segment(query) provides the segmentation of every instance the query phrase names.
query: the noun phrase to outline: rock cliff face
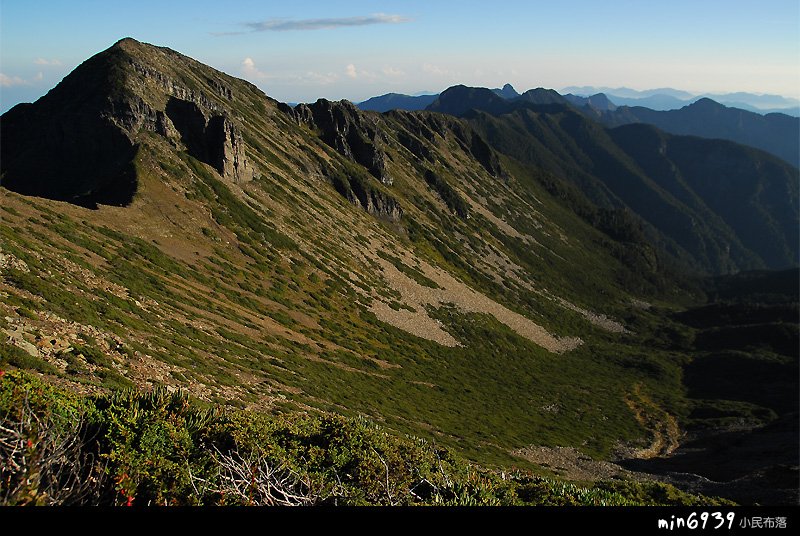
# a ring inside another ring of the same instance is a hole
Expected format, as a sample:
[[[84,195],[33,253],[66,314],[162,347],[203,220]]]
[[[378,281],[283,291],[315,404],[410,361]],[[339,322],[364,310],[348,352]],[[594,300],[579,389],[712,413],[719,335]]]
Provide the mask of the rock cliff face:
[[[87,206],[102,204],[125,206],[133,200],[138,184],[134,162],[141,136],[154,131],[214,168],[224,180],[243,183],[253,178],[253,170],[247,159],[240,129],[220,101],[233,101],[232,89],[209,77],[205,87],[215,92],[214,99],[202,91],[190,89],[185,82],[144,64],[136,55],[138,44],[130,40],[122,40],[113,47],[86,61],[37,103],[17,106],[4,115],[0,142],[0,157],[3,163],[1,185],[21,193],[63,200]],[[31,154],[47,155],[42,158],[30,158]]]
[[[283,108],[298,121],[320,131],[320,137],[325,143],[350,160],[365,167],[370,173],[384,184],[390,186],[393,181],[386,171],[385,153],[379,149],[379,144],[385,141],[376,121],[360,111],[349,101],[332,102],[325,99],[320,99],[312,104],[299,104],[293,109],[287,107]]]
[[[381,144],[387,143],[386,135],[380,130],[379,120],[361,111],[348,101],[331,102],[325,99],[320,99],[312,104],[299,104],[293,108],[281,103],[278,108],[295,120],[299,124],[304,124],[317,133],[320,139],[327,145],[349,160],[363,167],[385,187],[392,186],[393,182],[386,169],[386,155],[380,148]],[[329,177],[336,190],[349,201],[376,217],[393,222],[401,219],[403,212],[399,202],[392,196],[372,183],[367,176],[336,173]]]
[[[244,144],[241,133],[227,115],[210,115],[195,102],[170,97],[164,113],[159,112],[154,131],[173,141],[177,136],[191,156],[212,166],[224,178],[237,183],[249,181],[255,175],[245,155]]]
[[[402,217],[403,211],[398,201],[390,195],[373,187],[362,177],[355,175],[349,175],[335,174],[331,180],[336,190],[349,201],[375,217],[394,222],[399,221]]]

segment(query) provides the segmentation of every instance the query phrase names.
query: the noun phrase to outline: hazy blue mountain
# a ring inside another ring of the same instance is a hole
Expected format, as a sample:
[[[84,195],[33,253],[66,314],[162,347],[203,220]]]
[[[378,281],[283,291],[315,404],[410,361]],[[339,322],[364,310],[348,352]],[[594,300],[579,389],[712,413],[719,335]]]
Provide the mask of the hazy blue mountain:
[[[727,107],[708,98],[704,98],[678,110],[656,111],[642,107],[621,107],[614,111],[603,114],[600,120],[609,127],[638,122],[652,124],[669,133],[704,137],[726,139],[761,149],[779,157],[796,167],[800,164],[800,119],[783,114],[770,114],[764,115],[740,109]]]
[[[625,98],[644,98],[656,95],[665,95],[682,100],[692,99],[695,95],[685,91],[671,88],[663,88],[644,90],[636,90],[625,87],[612,88],[608,87],[580,86],[571,86],[561,89],[561,94],[570,93],[580,96],[588,96],[599,93],[605,93],[608,97],[617,96]]]
[[[612,102],[618,106],[637,106],[649,108],[655,110],[667,110],[678,109],[691,103],[692,99],[688,100],[680,99],[670,95],[660,94],[653,95],[646,97],[641,97],[633,98],[610,94],[608,97]]]
[[[520,95],[511,84],[507,83],[501,88],[495,88],[491,90],[497,95],[507,99],[513,99],[519,97]]]
[[[584,107],[588,106],[599,111],[611,111],[616,110],[617,107],[615,103],[610,100],[605,94],[601,93],[587,97],[583,97],[571,94],[564,95],[565,100],[578,107]]]
[[[389,93],[384,95],[373,97],[355,105],[362,110],[370,111],[385,112],[391,110],[401,110],[412,111],[423,110],[428,106],[437,98],[438,94],[412,96],[403,94],[393,93]]]
[[[718,94],[704,94],[700,97],[706,97],[721,103],[733,102],[742,103],[758,108],[764,109],[773,108],[790,108],[800,105],[800,100],[779,95],[761,94],[762,95],[745,92],[734,92],[736,93]]]
[[[624,97],[612,94],[607,96],[612,102],[618,106],[643,107],[658,111],[673,110],[679,109],[695,102],[703,97],[694,97],[690,99],[679,99],[669,95],[660,94],[637,98]],[[715,97],[708,97],[717,102],[731,108],[737,108],[764,115],[771,113],[783,113],[795,117],[800,116],[800,105],[795,104],[787,107],[783,107],[765,108],[756,106],[751,103],[733,100],[725,95]]]
[[[778,113],[788,115],[794,117],[800,117],[800,105],[786,108],[767,108],[765,109],[756,107],[744,102],[726,101],[716,101],[727,106],[733,108],[737,108],[763,115],[774,113]]]
[[[584,86],[570,86],[561,90],[562,94],[570,93],[577,96],[586,97],[599,93],[605,93],[608,98],[618,106],[640,106],[658,110],[667,110],[680,108],[705,97],[730,107],[734,107],[762,114],[773,113],[784,113],[795,116],[800,115],[800,99],[768,94],[761,95],[747,92],[739,92],[723,94],[694,94],[684,91],[671,88],[664,88],[645,90],[641,91],[623,87],[619,88]]]

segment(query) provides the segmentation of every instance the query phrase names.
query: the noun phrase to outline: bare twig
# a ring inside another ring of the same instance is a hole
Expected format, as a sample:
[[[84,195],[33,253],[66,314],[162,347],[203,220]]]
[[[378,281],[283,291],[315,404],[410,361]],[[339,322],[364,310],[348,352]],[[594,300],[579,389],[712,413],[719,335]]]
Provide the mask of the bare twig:
[[[95,457],[85,449],[85,441],[80,434],[84,424],[81,418],[69,423],[57,423],[49,414],[41,417],[31,408],[27,395],[18,408],[9,411],[0,420],[0,504],[10,505],[18,504],[68,505],[96,503],[105,473],[95,462]]]
[[[300,477],[296,472],[281,464],[275,464],[263,456],[253,453],[244,459],[237,449],[224,453],[215,448],[219,474],[219,489],[213,490],[218,493],[234,497],[247,504],[258,505],[293,506],[316,504],[319,498],[313,491],[309,481]],[[191,476],[194,481],[207,482],[197,477]]]
[[[373,446],[372,448],[373,452],[376,454],[383,465],[385,469],[385,483],[384,485],[386,492],[387,497],[391,506],[395,506],[397,503],[394,499],[391,492],[390,486],[389,473],[389,469],[388,465],[384,459]]]

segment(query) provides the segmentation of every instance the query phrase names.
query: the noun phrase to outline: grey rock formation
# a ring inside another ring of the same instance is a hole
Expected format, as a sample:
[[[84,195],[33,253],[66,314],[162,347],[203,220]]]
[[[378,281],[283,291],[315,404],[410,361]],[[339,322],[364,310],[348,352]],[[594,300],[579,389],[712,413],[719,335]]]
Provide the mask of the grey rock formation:
[[[254,173],[245,155],[244,144],[241,133],[227,115],[211,115],[195,102],[171,97],[166,106],[164,114],[158,117],[154,130],[171,140],[178,134],[187,151],[195,158],[212,166],[225,179],[238,183],[252,180]]]
[[[399,221],[402,217],[403,211],[399,203],[393,197],[369,184],[366,177],[344,175],[336,172],[331,178],[331,182],[337,191],[350,202],[376,217],[390,221]]]
[[[332,102],[325,99],[320,99],[312,104],[299,104],[293,110],[287,106],[280,108],[291,115],[299,123],[307,124],[310,128],[318,130],[321,139],[328,145],[347,158],[367,168],[372,175],[386,185],[391,185],[393,181],[386,171],[386,155],[378,146],[384,137],[375,119],[361,112],[349,101]]]

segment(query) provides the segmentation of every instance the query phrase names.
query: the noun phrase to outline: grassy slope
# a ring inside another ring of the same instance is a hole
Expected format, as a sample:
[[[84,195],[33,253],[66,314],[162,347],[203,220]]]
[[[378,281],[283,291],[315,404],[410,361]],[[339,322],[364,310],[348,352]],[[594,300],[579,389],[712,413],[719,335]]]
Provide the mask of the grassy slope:
[[[225,183],[207,166],[174,149],[160,136],[141,132],[136,162],[139,190],[131,206],[91,209],[0,191],[0,246],[25,265],[11,263],[2,269],[0,329],[25,331],[30,342],[46,348],[48,340],[65,339],[67,346],[32,357],[4,344],[3,362],[44,372],[50,380],[90,394],[130,385],[179,387],[206,401],[270,412],[322,410],[375,419],[394,432],[416,434],[456,448],[464,456],[487,465],[529,465],[509,452],[528,445],[575,446],[595,456],[608,456],[621,440],[645,445],[651,438],[626,401],[637,391],[656,403],[655,420],[664,410],[683,419],[690,410],[681,385],[686,329],[668,320],[661,308],[645,311],[633,306],[631,299],[645,297],[667,308],[691,298],[681,291],[670,291],[625,265],[625,246],[587,224],[542,185],[537,171],[503,158],[508,180],[494,178],[459,145],[454,125],[440,124],[433,139],[426,142],[433,159],[426,164],[392,138],[418,121],[435,121],[424,114],[373,116],[384,132],[391,187],[382,185],[319,141],[313,132],[296,125],[249,83],[224,78],[237,95],[231,103],[211,96],[230,110],[241,124],[248,156],[261,176],[244,186]],[[549,353],[486,314],[468,314],[443,304],[429,311],[463,345],[448,348],[380,322],[368,309],[372,299],[393,300],[398,309],[407,305],[382,276],[376,251],[407,265],[403,273],[416,274],[419,260],[446,270],[472,288],[561,336],[580,336],[585,344],[563,356]],[[400,224],[381,222],[350,204],[325,179],[337,173],[350,174],[397,198],[405,212]],[[458,218],[425,179],[424,167],[432,168],[472,209],[470,218]],[[555,303],[553,295],[623,321],[630,331],[623,334],[605,332],[576,312]],[[166,71],[190,88],[222,75],[198,66]],[[146,83],[136,91],[155,106],[160,98],[158,88]],[[488,259],[505,258],[517,277]],[[158,65],[166,59],[157,55],[148,60]]]
[[[658,389],[679,393],[676,372],[671,385],[630,368],[624,342],[507,278],[501,285],[466,260],[477,256],[475,249],[492,243],[554,293],[588,307],[607,305],[603,311],[614,315],[629,310],[627,294],[604,283],[622,270],[611,256],[593,262],[588,254],[602,255],[600,235],[554,204],[546,223],[575,230],[566,244],[554,236],[538,235],[542,244],[563,254],[554,265],[477,216],[465,222],[437,210],[471,240],[443,242],[446,236],[406,203],[408,221],[414,221],[414,242],[350,207],[325,183],[315,201],[329,221],[347,214],[356,243],[359,235],[376,234],[388,245],[398,241],[430,262],[447,268],[481,291],[562,335],[580,334],[588,343],[566,356],[551,355],[486,315],[468,315],[446,308],[437,313],[445,325],[464,345],[448,349],[377,321],[343,276],[344,269],[359,273],[365,285],[390,294],[384,283],[352,257],[351,247],[326,232],[310,236],[298,214],[277,215],[282,206],[296,206],[298,196],[309,195],[287,183],[262,179],[235,195],[200,164],[187,157],[161,160],[157,169],[144,150],[140,161],[142,192],[132,208],[92,211],[4,192],[3,249],[26,262],[32,273],[4,272],[6,314],[50,310],[64,318],[97,327],[124,340],[126,352],[116,353],[114,370],[140,384],[148,379],[131,371],[129,354],[149,356],[172,367],[164,382],[189,387],[208,398],[263,407],[312,406],[383,419],[397,430],[434,433],[450,444],[459,444],[475,459],[510,462],[508,451],[530,444],[580,445],[593,454],[607,454],[617,440],[638,438],[643,433],[624,405],[625,394],[642,378]],[[101,278],[128,288],[130,299],[89,289],[77,273],[44,273],[62,256]],[[254,232],[246,223],[256,213],[275,226]],[[416,190],[432,205],[437,200],[417,181]],[[554,403],[566,409],[558,416],[541,409]],[[87,365],[82,381],[98,381]],[[524,214],[524,201],[509,196],[520,212]],[[645,362],[663,357],[633,356],[632,360]],[[160,171],[165,167],[174,175],[168,183]],[[398,184],[419,178],[397,176]],[[524,219],[513,223],[526,232]],[[41,302],[21,290],[43,297]]]

